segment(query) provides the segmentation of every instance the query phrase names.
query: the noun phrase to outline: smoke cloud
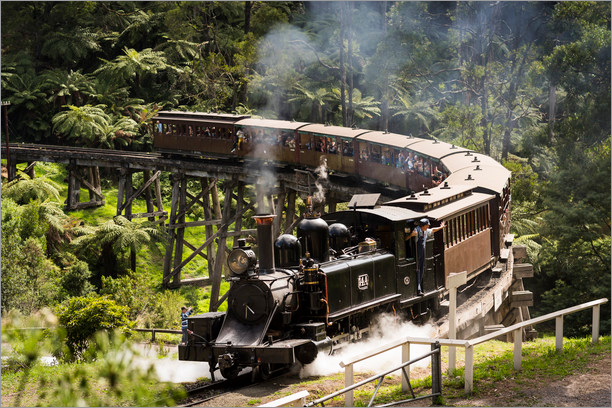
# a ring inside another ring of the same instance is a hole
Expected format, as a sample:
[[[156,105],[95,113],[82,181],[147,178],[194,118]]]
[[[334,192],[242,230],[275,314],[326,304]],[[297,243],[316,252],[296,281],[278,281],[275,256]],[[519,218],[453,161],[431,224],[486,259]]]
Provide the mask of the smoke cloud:
[[[330,356],[323,352],[319,354],[314,362],[303,367],[299,374],[301,378],[312,376],[324,376],[342,372],[344,369],[338,364],[343,360],[406,336],[419,337],[432,337],[436,334],[433,325],[418,326],[411,322],[400,321],[392,315],[382,315],[375,323],[368,339],[357,343],[352,343]],[[384,371],[401,363],[401,346],[383,353],[354,365],[355,372],[370,372],[375,373]],[[411,345],[409,358],[413,359],[432,350],[428,345]],[[425,367],[431,362],[429,357],[411,365],[419,367]],[[395,374],[402,375],[400,370]]]

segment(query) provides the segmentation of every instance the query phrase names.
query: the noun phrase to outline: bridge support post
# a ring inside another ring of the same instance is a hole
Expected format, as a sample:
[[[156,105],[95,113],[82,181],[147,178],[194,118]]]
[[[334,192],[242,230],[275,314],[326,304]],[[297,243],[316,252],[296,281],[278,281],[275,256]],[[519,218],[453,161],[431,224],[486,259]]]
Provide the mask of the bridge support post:
[[[219,306],[219,302],[220,286],[227,257],[226,249],[227,247],[227,234],[223,233],[219,237],[217,245],[217,249],[213,273],[211,276],[211,293],[209,310],[212,312],[217,310]],[[234,180],[227,180],[224,187],[224,202],[220,230],[227,231],[227,229],[232,222],[230,218],[231,214],[231,207],[233,192],[233,188],[236,183]],[[242,213],[237,210],[237,214],[238,218],[242,219]]]
[[[176,222],[176,217],[178,206],[180,186],[180,182],[183,176],[182,174],[174,174],[172,178],[172,191],[171,208],[169,216],[168,229],[168,245],[166,249],[166,254],[164,259],[163,286],[168,287],[171,276],[172,268],[171,270],[174,249],[174,245],[176,240],[176,232],[174,225]]]
[[[66,211],[76,210],[80,201],[80,184],[79,180],[76,175],[78,168],[72,159],[68,167],[68,189],[66,203]]]

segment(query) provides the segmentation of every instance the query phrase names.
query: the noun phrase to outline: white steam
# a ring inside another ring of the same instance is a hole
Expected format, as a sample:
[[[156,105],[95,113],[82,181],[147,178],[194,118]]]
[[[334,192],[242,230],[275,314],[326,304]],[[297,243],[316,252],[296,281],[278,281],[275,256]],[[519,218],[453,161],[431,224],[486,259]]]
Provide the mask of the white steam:
[[[315,185],[317,189],[313,196],[313,204],[323,204],[325,201],[325,189],[323,183],[327,181],[328,177],[327,159],[325,157],[321,157],[321,163],[315,170],[315,174],[317,175],[317,179],[315,181]]]
[[[274,213],[273,203],[269,202],[266,207],[265,198],[273,193],[277,180],[276,174],[272,168],[268,166],[262,161],[259,168],[255,170],[258,175],[256,180],[257,198],[257,205],[256,214],[270,214]]]
[[[199,379],[206,378],[210,379],[211,377],[209,364],[207,362],[185,361],[178,360],[176,352],[170,354],[162,358],[159,358],[157,348],[151,345],[140,345],[139,350],[139,355],[134,357],[134,364],[142,369],[147,369],[152,366],[159,380],[163,382],[181,383],[186,382],[194,382]],[[221,378],[217,370],[215,374],[216,379]]]
[[[342,372],[344,369],[338,364],[343,360],[407,336],[429,338],[435,336],[435,328],[430,325],[418,326],[411,322],[401,321],[392,315],[382,315],[375,323],[368,338],[357,343],[352,343],[330,356],[325,353],[320,353],[314,362],[303,367],[300,372],[300,378],[312,376],[324,376]],[[366,372],[375,373],[382,372],[390,368],[401,364],[401,346],[370,358],[354,365],[355,372]],[[416,345],[412,344],[410,348],[410,359],[414,359],[431,351],[431,345]],[[410,366],[413,367],[425,367],[431,362],[429,357]],[[401,375],[399,369],[396,374]]]

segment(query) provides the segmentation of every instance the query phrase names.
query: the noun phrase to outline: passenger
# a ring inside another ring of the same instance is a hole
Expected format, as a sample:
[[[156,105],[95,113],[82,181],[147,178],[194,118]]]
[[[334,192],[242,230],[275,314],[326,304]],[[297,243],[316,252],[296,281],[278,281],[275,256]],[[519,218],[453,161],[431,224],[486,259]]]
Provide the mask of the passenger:
[[[242,144],[244,141],[244,132],[240,129],[236,132],[236,136],[234,144],[232,149],[231,151],[233,154],[236,150],[239,151],[241,150]]]
[[[332,154],[336,154],[337,152],[336,142],[331,142],[329,149],[329,153]]]
[[[442,222],[439,227],[429,229],[430,225],[430,221],[426,218],[424,218],[419,221],[419,226],[415,227],[412,232],[406,235],[406,240],[415,236],[417,237],[417,296],[424,296],[422,282],[425,263],[425,257],[426,241],[437,231],[445,227],[445,221]]]
[[[157,132],[160,133],[162,132],[162,125],[159,120],[155,122],[157,123],[156,124]]]
[[[407,170],[411,172],[414,172],[415,165],[414,160],[413,153],[409,153],[409,155],[407,161]]]
[[[182,344],[186,344],[188,339],[188,319],[187,321],[188,316],[192,314],[192,308],[187,308],[183,305],[181,308],[181,317],[182,339]]]
[[[400,169],[402,168],[405,161],[404,154],[403,152],[400,152],[396,158],[395,167]]]

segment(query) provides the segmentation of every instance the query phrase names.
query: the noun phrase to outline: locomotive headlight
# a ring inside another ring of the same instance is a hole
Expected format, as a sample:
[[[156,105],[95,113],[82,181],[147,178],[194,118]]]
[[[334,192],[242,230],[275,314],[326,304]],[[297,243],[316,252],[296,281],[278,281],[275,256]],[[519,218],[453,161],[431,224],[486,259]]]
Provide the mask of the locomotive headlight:
[[[255,253],[251,249],[246,249],[236,248],[229,254],[228,259],[228,265],[231,272],[237,275],[241,275],[247,271],[250,268],[254,267],[257,261]]]

